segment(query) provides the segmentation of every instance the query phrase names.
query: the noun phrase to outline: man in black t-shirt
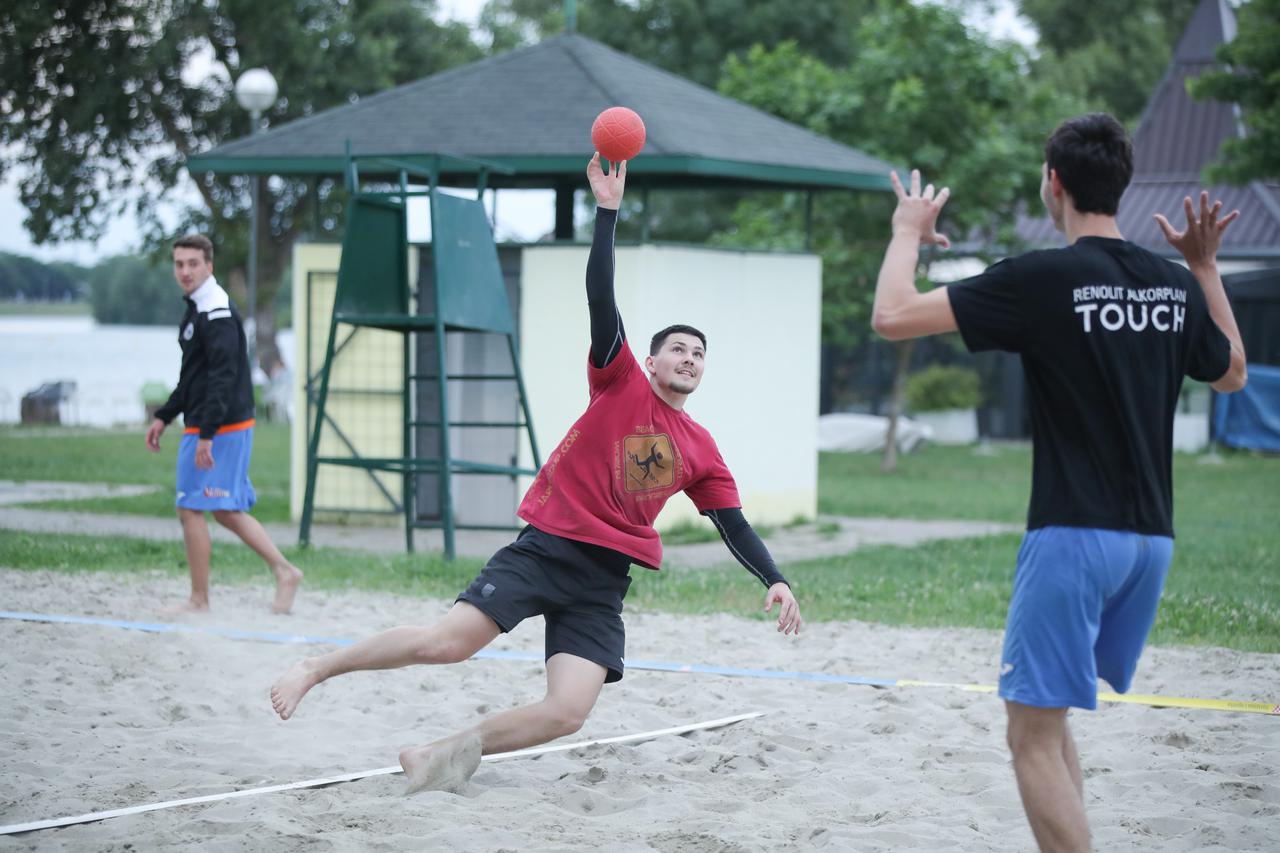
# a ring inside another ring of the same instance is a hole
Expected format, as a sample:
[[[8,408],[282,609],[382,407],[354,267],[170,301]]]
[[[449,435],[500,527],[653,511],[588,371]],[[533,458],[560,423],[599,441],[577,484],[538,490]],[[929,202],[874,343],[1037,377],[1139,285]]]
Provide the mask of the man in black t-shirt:
[[[1006,259],[973,278],[922,294],[913,286],[920,244],[950,245],[934,228],[950,191],[920,186],[920,173],[913,171],[909,191],[892,175],[897,198],[892,237],[877,281],[873,325],[885,338],[900,339],[958,330],[970,351],[998,349],[1020,354],[1026,376],[1033,429],[1033,480],[1026,536],[1020,550],[1005,635],[999,689],[1008,709],[1008,738],[1022,801],[1037,841],[1044,850],[1088,850],[1090,844],[1078,754],[1065,717],[1068,707],[1096,708],[1097,678],[1102,675],[1118,693],[1127,691],[1154,617],[1172,553],[1172,420],[1184,375],[1211,383],[1218,392],[1236,391],[1246,383],[1244,349],[1215,263],[1222,232],[1238,213],[1219,218],[1221,206],[1202,193],[1198,217],[1186,198],[1187,229],[1179,233],[1158,213],[1156,222],[1187,261],[1190,272],[1124,240],[1115,223],[1118,204],[1132,174],[1132,146],[1122,126],[1109,115],[1093,114],[1070,119],[1057,128],[1046,145],[1041,197],[1070,246]]]

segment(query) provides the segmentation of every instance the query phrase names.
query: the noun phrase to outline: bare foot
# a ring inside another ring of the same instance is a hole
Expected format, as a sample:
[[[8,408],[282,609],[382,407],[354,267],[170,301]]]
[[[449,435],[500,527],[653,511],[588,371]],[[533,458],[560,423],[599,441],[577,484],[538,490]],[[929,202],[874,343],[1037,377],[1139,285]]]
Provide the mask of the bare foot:
[[[286,614],[290,612],[295,596],[304,576],[302,571],[291,564],[287,564],[274,570],[277,584],[275,597],[271,606],[271,612],[278,614]]]
[[[271,701],[274,709],[283,721],[289,719],[306,693],[321,681],[309,659],[305,659],[295,664],[281,677],[273,685],[270,692]]]
[[[193,599],[189,599],[184,601],[164,608],[160,611],[160,615],[167,617],[172,617],[193,614],[207,614],[210,608],[207,600],[201,601]]]
[[[423,790],[439,790],[459,794],[480,764],[482,753],[481,739],[476,732],[464,732],[426,746],[402,750],[399,759],[409,783],[405,793],[410,794]]]

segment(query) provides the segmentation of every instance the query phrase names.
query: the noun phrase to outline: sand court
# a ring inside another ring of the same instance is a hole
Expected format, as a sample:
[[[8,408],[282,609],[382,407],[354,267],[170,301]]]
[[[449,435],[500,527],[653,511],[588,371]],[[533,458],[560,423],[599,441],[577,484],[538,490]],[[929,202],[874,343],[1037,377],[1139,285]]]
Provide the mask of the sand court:
[[[933,688],[895,688],[631,670],[620,684],[609,686],[582,731],[567,740],[607,738],[760,710],[765,716],[720,729],[483,764],[462,795],[427,792],[404,798],[400,775],[127,816],[97,823],[0,838],[0,849],[157,848],[324,850],[450,847],[460,850],[748,850],[1033,849],[1004,747],[1004,713],[994,695]],[[98,626],[43,624],[0,620],[0,824],[10,824],[334,775],[394,764],[397,751],[472,724],[484,715],[540,698],[544,671],[539,662],[485,659],[452,666],[351,674],[314,688],[288,723],[274,719],[266,692],[280,670],[314,648],[198,634],[151,634]],[[1280,842],[1280,719],[1260,715],[1104,704],[1097,713],[1073,713],[1086,778],[1087,804],[1098,849],[1274,849]],[[968,683],[992,683],[1000,642],[998,631],[899,629],[853,622],[811,624],[798,639],[783,640],[768,623],[726,616],[681,617],[627,609],[628,657],[732,667],[796,670]],[[369,593],[308,591],[293,618],[271,617],[255,588],[222,587],[211,617],[189,619],[190,626],[354,638],[397,624],[429,622],[443,613],[448,602]],[[156,622],[154,603],[180,590],[182,581],[164,577],[2,571],[3,609]],[[1134,692],[1249,700],[1266,698],[1280,680],[1280,656],[1212,649],[1154,648],[1139,669]],[[494,643],[494,650],[541,654],[541,620],[533,620]]]

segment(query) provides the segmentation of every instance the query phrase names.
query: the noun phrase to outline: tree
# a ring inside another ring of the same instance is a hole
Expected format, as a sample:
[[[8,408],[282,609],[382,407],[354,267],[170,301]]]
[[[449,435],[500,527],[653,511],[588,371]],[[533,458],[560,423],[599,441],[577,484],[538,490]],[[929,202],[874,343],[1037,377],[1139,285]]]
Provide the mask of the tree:
[[[1211,98],[1240,105],[1245,132],[1244,138],[1227,140],[1223,145],[1217,162],[1209,170],[1210,178],[1242,185],[1257,180],[1280,179],[1280,0],[1252,0],[1238,9],[1237,34],[1234,40],[1219,47],[1217,58],[1227,66],[1227,70],[1206,73],[1189,82],[1189,90],[1195,98]]]
[[[21,199],[30,212],[24,224],[36,243],[95,238],[130,199],[145,228],[147,248],[164,256],[173,231],[157,217],[157,201],[179,185],[187,157],[249,132],[249,117],[232,99],[232,81],[248,67],[268,67],[284,84],[282,96],[266,118],[276,124],[318,112],[479,56],[465,25],[434,23],[426,0],[306,0],[287,7],[251,0],[30,0],[7,6],[0,31],[0,172],[17,169]],[[276,363],[274,301],[293,242],[312,217],[331,229],[340,222],[342,197],[330,181],[309,187],[304,181],[261,179],[260,251],[257,302],[260,361],[269,369]],[[205,176],[194,182],[205,206],[184,211],[178,230],[203,230],[216,241],[216,272],[243,304],[250,182],[246,178]],[[203,65],[213,71],[197,80],[192,73]]]
[[[81,278],[71,271],[24,256],[0,252],[0,300],[40,301],[65,301],[73,299],[79,295]]]
[[[852,62],[834,68],[785,43],[773,49],[759,47],[727,61],[719,88],[724,93],[892,162],[921,169],[925,178],[953,188],[944,228],[954,237],[966,239],[975,254],[1011,244],[1017,211],[1037,197],[1043,141],[1059,119],[1078,110],[1079,102],[1029,76],[1027,55],[1016,45],[993,45],[967,30],[957,12],[942,6],[886,3],[862,19],[854,34]],[[824,258],[823,340],[853,347],[867,335],[874,280],[887,239],[892,197],[842,193],[823,196],[814,219],[814,247]],[[739,208],[737,236],[749,241],[771,233],[799,240],[798,204],[765,206],[751,201]],[[885,468],[895,465],[894,428],[901,408],[903,379],[915,345],[911,341],[896,345],[897,358]]]
[[[796,0],[786,3],[751,0],[592,0],[578,4],[577,32],[709,88],[716,88],[725,57],[744,54],[755,45],[775,46],[790,40],[805,53],[837,66],[851,60],[852,34],[861,16],[874,7],[876,0]],[[701,189],[655,191],[642,206],[639,192],[633,192],[619,213],[619,239],[635,239],[639,233],[641,208],[652,240],[704,243],[731,226],[731,214],[745,194],[737,190]],[[480,17],[478,30],[492,42],[495,53],[565,32],[564,5],[561,0],[489,0]]]
[[[851,59],[850,37],[860,17],[875,5],[875,0],[794,0],[764,3],[757,0],[593,0],[579,4],[577,31],[626,53],[708,87],[715,87],[726,56],[743,53],[758,44],[770,47],[789,41],[799,45],[809,54],[825,62],[842,65]],[[494,50],[506,49],[564,32],[563,0],[489,0],[480,17],[480,27],[493,42]]]
[[[1176,41],[1195,10],[1198,0],[1092,0],[1088,4],[1069,0],[1019,0],[1019,9],[1035,26],[1039,35],[1040,56],[1033,63],[1038,78],[1067,92],[1081,92],[1089,109],[1108,111],[1129,126],[1136,121],[1170,59]]]
[[[182,320],[185,308],[182,296],[169,265],[150,262],[146,259],[131,255],[119,255],[102,260],[89,273],[90,288],[89,295],[94,318],[100,324],[164,325],[175,326]]]

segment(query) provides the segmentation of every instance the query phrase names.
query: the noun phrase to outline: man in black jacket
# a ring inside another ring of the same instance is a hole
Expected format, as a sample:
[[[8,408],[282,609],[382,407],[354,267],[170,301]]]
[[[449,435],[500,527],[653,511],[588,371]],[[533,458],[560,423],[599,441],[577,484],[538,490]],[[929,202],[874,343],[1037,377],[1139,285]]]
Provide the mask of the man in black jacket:
[[[256,551],[273,571],[277,585],[272,611],[288,613],[304,574],[286,560],[258,521],[247,513],[257,499],[248,476],[254,423],[254,401],[245,334],[237,311],[213,276],[213,244],[203,235],[190,235],[177,240],[173,245],[174,274],[188,305],[179,328],[182,362],[179,383],[166,404],[159,409],[146,435],[146,446],[153,452],[160,451],[160,438],[169,422],[183,413],[185,428],[177,460],[176,506],[182,527],[191,580],[191,598],[174,608],[174,612],[204,612],[209,610],[208,585],[211,545],[204,513],[211,510],[216,520]]]

